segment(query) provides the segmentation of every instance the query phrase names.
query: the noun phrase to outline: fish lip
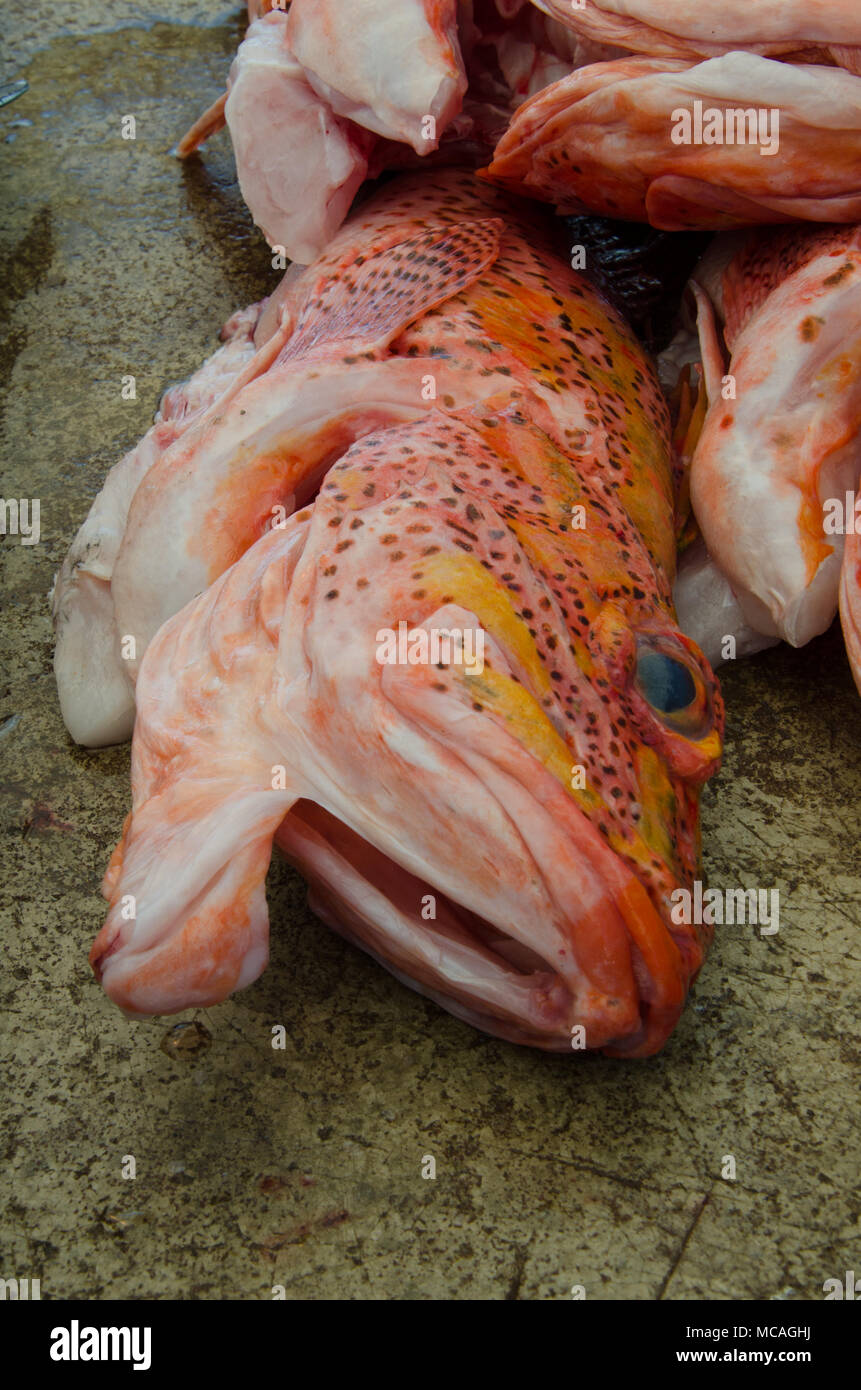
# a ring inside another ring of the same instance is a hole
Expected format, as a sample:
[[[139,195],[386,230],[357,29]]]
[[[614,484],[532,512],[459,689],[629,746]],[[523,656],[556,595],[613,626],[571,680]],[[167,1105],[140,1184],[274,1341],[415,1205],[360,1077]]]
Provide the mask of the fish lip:
[[[429,880],[420,880],[346,824],[315,802],[299,801],[282,823],[275,840],[309,883],[309,903],[326,924],[378,960],[402,982],[442,1004],[449,1011],[466,1018],[482,1017],[481,1027],[513,1038],[523,1023],[537,1037],[550,1038],[562,1027],[572,998],[569,990],[555,969],[535,951],[536,962],[545,968],[529,970],[493,948],[500,941],[520,948],[520,940],[502,927],[458,905]],[[473,1007],[467,989],[458,987],[458,976],[471,965],[492,975],[491,987],[508,984],[521,1007],[500,1007],[498,1013]],[[433,899],[434,918],[415,923],[400,908],[407,886],[413,901],[416,893]],[[408,929],[413,953],[406,955],[393,927],[396,916],[402,932]],[[485,1020],[493,1020],[498,1026],[492,1029]],[[388,917],[389,935],[383,924]]]
[[[398,914],[399,885],[387,881],[385,901],[374,900],[383,859],[395,875],[407,873],[396,862],[317,804],[300,801],[282,823],[276,838],[281,848],[310,884],[309,905],[326,924],[368,953],[406,985],[434,1000],[449,1012],[488,1033],[518,1044],[550,1051],[576,1052],[584,1049],[576,1030],[585,1026],[585,1048],[619,1057],[647,1057],[661,1049],[684,1007],[688,984],[703,958],[701,949],[681,951],[669,924],[631,870],[625,912],[639,976],[633,996],[605,994],[587,983],[579,1005],[569,982],[542,952],[535,951],[536,969],[515,957],[523,948],[522,934],[506,929],[506,923],[480,917],[455,903],[429,881],[408,874],[410,901],[434,895],[434,921],[407,922],[403,914],[387,936],[384,913]],[[504,1001],[461,987],[470,960],[480,972],[487,965],[505,996]],[[362,868],[344,872],[343,842]],[[404,954],[402,932],[409,931],[414,954]],[[499,947],[511,944],[516,948],[514,961]],[[337,852],[332,844],[336,836],[344,837]],[[426,964],[430,953],[436,954],[432,968]],[[591,1013],[582,1000],[591,1001]]]

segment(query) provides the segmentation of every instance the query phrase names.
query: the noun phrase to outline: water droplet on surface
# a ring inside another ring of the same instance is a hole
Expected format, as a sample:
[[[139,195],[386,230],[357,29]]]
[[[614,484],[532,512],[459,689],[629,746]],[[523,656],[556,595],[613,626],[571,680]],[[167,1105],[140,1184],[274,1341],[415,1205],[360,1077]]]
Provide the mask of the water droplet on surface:
[[[192,1058],[201,1054],[211,1046],[212,1035],[203,1024],[194,1021],[179,1023],[170,1028],[161,1040],[160,1047],[165,1054],[174,1059],[180,1061]]]
[[[144,1216],[143,1212],[139,1210],[113,1214],[104,1214],[101,1218],[105,1226],[114,1231],[124,1231],[137,1222]]]

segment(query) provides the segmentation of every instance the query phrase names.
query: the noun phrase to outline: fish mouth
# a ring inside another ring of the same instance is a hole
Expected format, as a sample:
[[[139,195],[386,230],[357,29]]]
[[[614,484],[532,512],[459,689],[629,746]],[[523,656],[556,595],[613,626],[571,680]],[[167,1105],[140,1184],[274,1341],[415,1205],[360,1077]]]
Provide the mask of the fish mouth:
[[[324,923],[377,960],[399,980],[464,1021],[506,1041],[548,1051],[597,1050],[619,1057],[647,1057],[660,1049],[681,1013],[685,992],[680,980],[671,1002],[658,1000],[645,959],[634,947],[636,992],[620,990],[618,997],[594,989],[572,990],[570,976],[521,939],[523,935],[458,903],[432,883],[413,874],[319,804],[303,799],[296,803],[276,833],[276,844],[309,884],[309,906]]]

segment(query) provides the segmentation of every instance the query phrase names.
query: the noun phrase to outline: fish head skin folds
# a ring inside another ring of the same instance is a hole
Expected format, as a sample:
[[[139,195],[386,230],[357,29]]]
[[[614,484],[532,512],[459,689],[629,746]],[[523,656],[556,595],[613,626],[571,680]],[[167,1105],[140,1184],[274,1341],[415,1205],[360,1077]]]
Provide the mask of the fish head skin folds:
[[[698,793],[720,758],[723,710],[716,682],[700,651],[677,630],[666,577],[616,491],[597,473],[572,469],[538,400],[515,390],[504,400],[422,417],[358,440],[328,472],[317,501],[259,540],[226,574],[161,628],[143,659],[133,754],[133,811],[104,883],[111,910],[90,957],[109,995],[130,1013],[162,1013],[215,1002],[255,978],[267,963],[264,881],[273,839],[309,880],[314,911],[411,985],[473,1024],[504,1038],[550,1050],[596,1048],[627,1057],[655,1053],[671,1032],[708,943],[705,928],[671,920],[671,894],[699,871]]]

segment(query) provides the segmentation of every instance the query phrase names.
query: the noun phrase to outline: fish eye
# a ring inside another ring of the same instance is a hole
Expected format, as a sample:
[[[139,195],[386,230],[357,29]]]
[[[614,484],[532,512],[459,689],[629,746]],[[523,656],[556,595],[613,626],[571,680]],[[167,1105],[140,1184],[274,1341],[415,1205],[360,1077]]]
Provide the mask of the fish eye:
[[[640,636],[638,641],[635,680],[635,688],[648,705],[653,717],[658,719],[667,730],[680,736],[688,742],[698,742],[709,735],[714,723],[714,707],[708,684],[698,665],[681,645],[653,634]]]
[[[664,652],[642,648],[637,659],[636,678],[640,691],[653,709],[663,714],[674,714],[689,708],[697,697],[697,687],[691,672],[686,664]]]

